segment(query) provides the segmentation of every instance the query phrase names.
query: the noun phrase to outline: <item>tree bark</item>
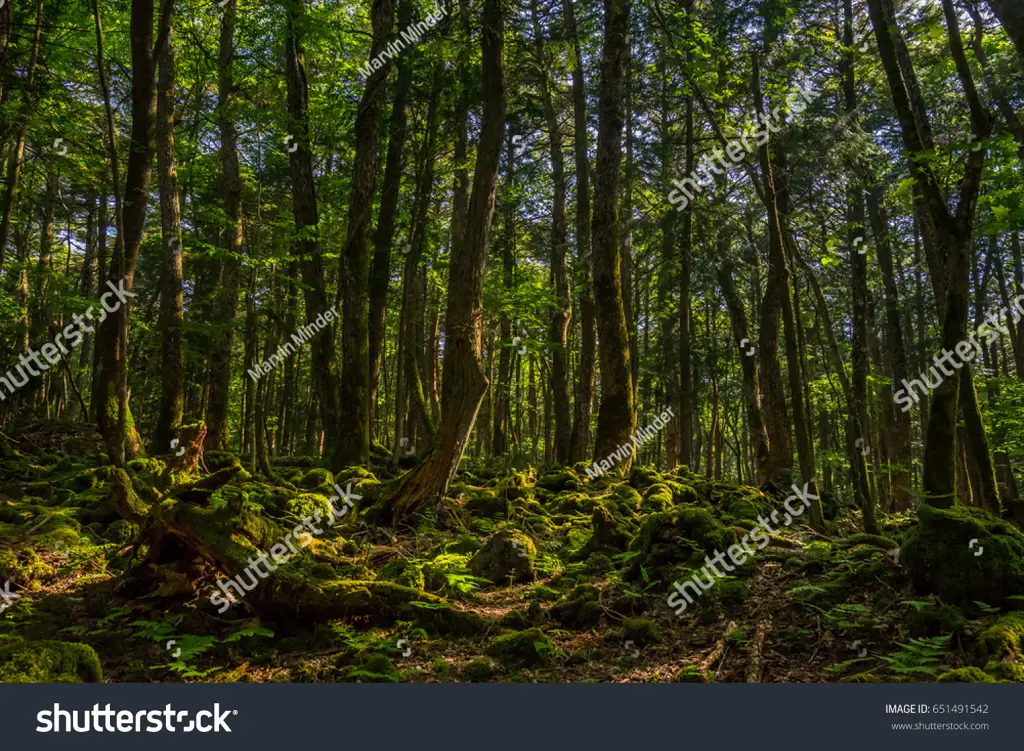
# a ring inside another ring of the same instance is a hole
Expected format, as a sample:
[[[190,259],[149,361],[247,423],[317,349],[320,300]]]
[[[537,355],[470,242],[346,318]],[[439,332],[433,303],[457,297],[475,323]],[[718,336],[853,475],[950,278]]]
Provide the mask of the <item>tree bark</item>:
[[[593,457],[596,462],[614,453],[623,445],[629,444],[634,425],[634,406],[629,346],[620,273],[619,221],[618,200],[619,196],[625,62],[628,45],[626,39],[629,29],[629,0],[605,0],[605,24],[599,104],[598,142],[592,230],[594,285],[600,360],[601,396]],[[617,466],[628,472],[632,459],[631,452]]]
[[[483,113],[473,183],[463,243],[452,248],[446,321],[447,345],[444,362],[444,383],[450,384],[449,399],[445,404],[441,423],[431,445],[419,466],[407,475],[398,491],[386,504],[387,515],[393,520],[406,519],[421,506],[435,504],[446,493],[453,480],[487,388],[487,380],[482,367],[483,283],[487,258],[488,236],[494,209],[496,184],[505,124],[505,104],[503,24],[501,0],[484,0],[481,37]]]
[[[378,124],[383,107],[391,64],[390,58],[368,76],[355,121],[356,145],[348,208],[348,236],[342,252],[340,280],[342,303],[342,362],[340,388],[338,442],[332,457],[338,467],[366,463],[369,457],[370,437],[370,400],[371,392],[367,292],[370,276],[370,253],[372,215],[378,160]],[[371,14],[373,30],[371,58],[377,57],[386,47],[394,25],[394,9],[392,0],[374,0]]]

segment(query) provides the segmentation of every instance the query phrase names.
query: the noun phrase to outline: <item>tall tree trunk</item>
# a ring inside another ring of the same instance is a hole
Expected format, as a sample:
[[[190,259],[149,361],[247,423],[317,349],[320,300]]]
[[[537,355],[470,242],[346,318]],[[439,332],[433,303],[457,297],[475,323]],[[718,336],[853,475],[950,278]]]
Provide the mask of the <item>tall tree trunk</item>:
[[[369,285],[369,326],[370,392],[369,401],[371,432],[375,432],[377,395],[386,326],[387,296],[391,272],[391,249],[393,242],[407,131],[409,93],[413,76],[412,55],[402,55],[398,58],[396,83],[389,124],[389,140],[376,230],[373,237],[374,249]],[[411,23],[412,0],[397,0],[400,28],[407,28]]]
[[[571,431],[568,377],[568,361],[567,341],[572,312],[567,260],[567,239],[566,188],[562,147],[562,136],[552,98],[548,61],[541,33],[537,0],[532,0],[531,11],[534,36],[535,55],[539,72],[541,101],[545,115],[549,134],[553,189],[551,249],[551,265],[556,301],[551,315],[550,336],[552,351],[551,383],[555,429],[554,441],[555,461],[566,465],[570,460],[570,435]]]
[[[867,312],[868,295],[866,254],[858,246],[864,239],[864,198],[860,176],[854,169],[847,188],[847,241],[850,257],[852,310],[852,373],[847,436],[847,452],[850,457],[856,503],[862,512],[865,531],[871,535],[879,532],[875,518],[875,499],[871,488],[866,459],[867,451],[858,448],[858,443],[869,449],[871,444],[867,412],[867,377],[870,369]],[[854,118],[857,105],[854,64],[854,20],[851,0],[844,0],[843,44],[846,51],[841,66],[845,116]]]
[[[29,116],[35,104],[33,84],[38,60],[43,32],[44,12],[44,0],[39,0],[37,7],[36,20],[31,52],[28,65],[27,80],[21,110],[18,121],[18,129],[14,148],[9,157],[2,218],[0,218],[0,272],[3,268],[5,252],[10,229],[11,217],[16,199],[24,155],[25,141]]]
[[[885,338],[887,358],[894,391],[899,388],[908,375],[907,358],[900,315],[900,302],[894,267],[887,212],[883,200],[881,186],[877,185],[868,190],[867,199],[871,227],[877,253],[883,285],[885,306]],[[892,467],[891,497],[890,510],[902,511],[910,508],[911,428],[909,413],[902,409],[893,409],[887,433]]]
[[[305,18],[304,0],[286,0],[285,59],[288,109],[292,139],[289,145],[295,232],[298,237],[295,252],[301,266],[307,325],[324,321],[329,308],[325,284],[323,257],[319,239],[319,218],[313,173],[308,110],[308,93],[301,33]],[[310,340],[311,374],[314,380],[329,462],[337,469],[340,417],[338,379],[333,326],[329,323]]]
[[[473,184],[463,242],[452,249],[446,322],[447,330],[443,380],[450,388],[441,423],[431,445],[419,466],[405,477],[401,487],[387,504],[392,519],[405,519],[422,505],[432,505],[443,497],[453,480],[487,388],[487,380],[482,368],[483,284],[487,258],[488,236],[494,208],[496,184],[505,124],[505,104],[503,24],[501,0],[484,0],[481,35],[483,112]]]
[[[175,62],[172,34],[168,33],[164,48],[160,53],[157,87],[157,110],[156,133],[162,245],[160,290],[161,370],[161,393],[153,444],[156,452],[160,453],[169,450],[170,442],[180,431],[184,407],[182,334],[183,316],[182,249],[178,184],[174,146]],[[163,21],[169,30],[173,28],[173,18]],[[173,4],[166,10],[173,15]]]
[[[131,135],[123,201],[119,195],[119,181],[112,109],[103,61],[102,33],[98,8],[94,0],[94,11],[98,40],[98,53],[101,84],[106,101],[111,168],[117,200],[117,233],[106,280],[114,287],[121,283],[129,293],[134,285],[134,274],[142,238],[149,194],[154,146],[153,135],[156,107],[155,66],[153,38],[154,0],[131,0],[132,113]],[[94,380],[93,399],[99,431],[105,440],[111,461],[121,468],[139,449],[127,401],[127,347],[129,298],[100,323],[97,332],[97,348],[99,359]],[[162,0],[165,9],[173,0]],[[169,19],[169,13],[163,12],[161,18]]]
[[[989,4],[993,11],[1016,48],[1023,65],[1024,63],[1024,6],[1017,0],[989,0]]]
[[[387,78],[391,67],[390,59],[368,76],[355,121],[356,142],[348,211],[348,236],[342,252],[340,281],[342,301],[342,359],[338,443],[333,458],[337,467],[366,463],[369,457],[370,437],[370,401],[369,312],[366,293],[370,277],[370,247],[373,203],[378,162],[378,125],[386,93]],[[386,47],[394,25],[394,9],[392,0],[374,0],[371,14],[373,30],[371,58],[377,57]]]
[[[218,122],[220,134],[220,154],[222,177],[222,199],[227,222],[225,256],[217,260],[212,271],[215,280],[214,313],[216,325],[210,348],[210,387],[207,411],[208,431],[206,441],[208,448],[228,450],[230,442],[228,417],[230,400],[231,361],[244,234],[242,204],[242,180],[240,174],[234,108],[235,87],[233,73],[234,48],[233,31],[237,11],[236,0],[228,0],[221,18],[220,42],[218,64]]]
[[[581,312],[581,344],[575,391],[573,420],[570,438],[570,462],[582,461],[586,455],[591,427],[595,373],[596,327],[592,279],[590,194],[586,94],[581,46],[577,30],[573,0],[562,0],[567,38],[573,46],[572,84],[574,119],[574,157],[576,181],[576,207],[575,228],[577,251],[576,261],[582,281],[580,288]]]
[[[618,216],[619,180],[623,123],[624,71],[628,44],[625,40],[629,30],[629,0],[605,0],[605,26],[598,114],[599,118],[594,203],[594,217],[592,225],[594,286],[600,359],[601,397],[593,457],[597,461],[617,452],[622,445],[629,444],[634,425],[634,406],[629,346],[620,274],[620,257]],[[624,471],[631,465],[631,453],[617,465]]]

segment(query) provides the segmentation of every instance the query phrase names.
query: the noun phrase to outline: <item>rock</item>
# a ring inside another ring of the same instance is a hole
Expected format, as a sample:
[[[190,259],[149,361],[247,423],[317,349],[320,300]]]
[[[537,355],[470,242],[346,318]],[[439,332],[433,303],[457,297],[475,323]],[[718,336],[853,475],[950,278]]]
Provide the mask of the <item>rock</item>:
[[[936,683],[996,683],[997,681],[979,668],[971,666],[948,671],[939,676]]]
[[[485,648],[485,654],[495,657],[505,664],[520,665],[528,667],[546,662],[550,648],[550,640],[538,627],[525,630],[497,637]]]
[[[519,582],[532,581],[536,578],[534,563],[536,556],[536,549],[532,540],[518,532],[507,530],[497,533],[489,538],[469,562],[469,569],[475,575],[495,583]]]
[[[99,659],[92,647],[84,644],[53,641],[21,642],[0,649],[0,683],[97,683],[102,681],[102,672]]]
[[[1024,534],[1010,524],[979,508],[959,506],[947,509],[939,509],[925,504],[918,509],[918,524],[906,533],[900,559],[910,573],[915,587],[919,592],[934,593],[947,603],[964,604],[975,600],[998,606],[1005,604],[1008,597],[1024,592]]]

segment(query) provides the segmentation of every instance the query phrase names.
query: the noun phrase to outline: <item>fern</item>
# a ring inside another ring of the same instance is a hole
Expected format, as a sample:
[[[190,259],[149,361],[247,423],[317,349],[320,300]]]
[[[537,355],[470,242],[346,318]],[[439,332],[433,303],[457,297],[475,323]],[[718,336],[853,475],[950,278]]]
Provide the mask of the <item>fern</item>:
[[[896,643],[902,648],[898,651],[882,657],[888,664],[891,671],[900,674],[912,674],[916,673],[934,675],[947,667],[942,660],[950,649],[952,633],[941,636],[928,638],[911,638],[908,644]]]

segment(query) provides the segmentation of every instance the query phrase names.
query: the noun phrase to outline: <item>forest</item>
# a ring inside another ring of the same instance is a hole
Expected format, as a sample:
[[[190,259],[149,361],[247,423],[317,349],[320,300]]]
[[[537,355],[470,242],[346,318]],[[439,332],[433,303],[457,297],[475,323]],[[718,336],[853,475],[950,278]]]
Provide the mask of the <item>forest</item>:
[[[0,16],[0,682],[1024,682],[1024,3],[1002,0],[5,0]]]

